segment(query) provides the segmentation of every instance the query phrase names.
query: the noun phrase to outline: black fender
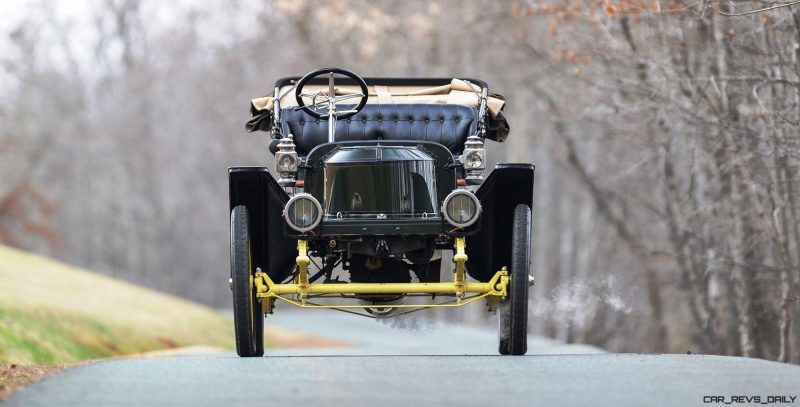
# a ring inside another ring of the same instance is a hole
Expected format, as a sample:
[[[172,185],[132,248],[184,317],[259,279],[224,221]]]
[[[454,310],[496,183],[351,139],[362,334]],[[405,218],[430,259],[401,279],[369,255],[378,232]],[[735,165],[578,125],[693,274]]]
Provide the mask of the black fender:
[[[476,192],[482,208],[479,231],[466,239],[466,252],[468,259],[466,265],[468,274],[473,278],[482,282],[488,282],[496,271],[500,270],[503,266],[510,267],[511,259],[511,239],[514,208],[519,204],[527,204],[532,210],[535,165],[531,164],[501,163],[495,167]]]
[[[265,167],[230,167],[229,172],[229,192],[230,210],[237,206],[242,205],[246,206],[248,211],[252,261],[253,267],[259,267],[268,274],[273,281],[280,282],[289,276],[295,263],[296,252],[296,241],[285,237],[283,230],[283,222],[282,211],[289,198],[285,191],[280,187]]]

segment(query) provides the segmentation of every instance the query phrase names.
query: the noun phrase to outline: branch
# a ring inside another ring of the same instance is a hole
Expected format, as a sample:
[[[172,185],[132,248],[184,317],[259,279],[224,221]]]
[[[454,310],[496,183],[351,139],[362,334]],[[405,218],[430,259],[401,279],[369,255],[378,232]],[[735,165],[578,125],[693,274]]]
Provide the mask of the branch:
[[[788,3],[777,4],[773,4],[772,6],[760,9],[753,10],[744,12],[734,13],[730,13],[724,12],[719,9],[714,7],[710,2],[707,6],[716,13],[720,15],[732,17],[739,16],[754,14],[771,11],[779,8],[788,7],[795,5],[800,4],[800,0],[796,0]]]

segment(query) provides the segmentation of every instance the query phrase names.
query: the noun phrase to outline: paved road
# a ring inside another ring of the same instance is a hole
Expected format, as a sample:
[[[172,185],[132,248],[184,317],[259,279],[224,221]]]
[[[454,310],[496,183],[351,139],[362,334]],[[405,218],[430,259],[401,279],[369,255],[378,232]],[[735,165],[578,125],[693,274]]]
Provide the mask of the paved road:
[[[400,319],[391,319],[379,321],[338,312],[321,310],[295,311],[284,307],[266,320],[266,324],[277,325],[298,332],[332,338],[352,344],[351,348],[319,349],[276,349],[268,352],[268,356],[325,355],[481,355],[497,356],[497,334],[492,325],[484,329],[458,325],[447,325],[440,322],[436,323],[424,318],[407,316]],[[603,353],[601,349],[585,345],[568,345],[546,338],[529,336],[529,354],[572,354]]]
[[[800,367],[752,359],[693,355],[632,355],[604,354],[591,347],[562,345],[545,339],[530,338],[531,355],[524,357],[494,357],[495,338],[492,332],[455,326],[424,326],[415,330],[398,330],[381,323],[349,316],[315,311],[303,314],[285,313],[267,321],[286,328],[313,333],[352,343],[350,348],[272,350],[267,358],[241,359],[229,354],[205,355],[167,359],[111,361],[82,366],[53,377],[18,394],[8,402],[8,406],[109,405],[271,405],[292,403],[296,405],[388,406],[398,405],[525,406],[536,405],[559,406],[657,406],[724,405],[703,402],[707,396],[757,396],[768,402],[770,396],[800,396]],[[799,397],[793,403],[780,405],[800,405]]]

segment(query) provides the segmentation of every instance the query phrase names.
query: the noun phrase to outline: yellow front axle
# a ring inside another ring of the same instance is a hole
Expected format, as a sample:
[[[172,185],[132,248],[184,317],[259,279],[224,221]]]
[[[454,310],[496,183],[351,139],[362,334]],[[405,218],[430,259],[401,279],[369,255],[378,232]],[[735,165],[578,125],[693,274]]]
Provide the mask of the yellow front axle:
[[[465,252],[465,240],[462,236],[455,238],[453,262],[455,263],[455,274],[453,282],[429,283],[309,283],[308,268],[310,261],[307,251],[308,243],[304,240],[298,240],[298,255],[296,259],[298,270],[295,282],[287,284],[275,284],[266,273],[258,269],[254,276],[254,284],[256,288],[256,295],[269,305],[264,309],[271,312],[273,300],[278,299],[303,307],[324,308],[363,308],[365,305],[326,305],[312,304],[308,302],[309,295],[337,294],[342,295],[373,294],[429,294],[433,296],[439,294],[456,296],[456,303],[380,305],[381,308],[423,308],[439,306],[460,306],[488,296],[491,309],[497,298],[505,297],[509,281],[508,271],[504,269],[496,272],[488,282],[466,282],[465,263],[468,258]],[[467,293],[474,295],[466,298]]]

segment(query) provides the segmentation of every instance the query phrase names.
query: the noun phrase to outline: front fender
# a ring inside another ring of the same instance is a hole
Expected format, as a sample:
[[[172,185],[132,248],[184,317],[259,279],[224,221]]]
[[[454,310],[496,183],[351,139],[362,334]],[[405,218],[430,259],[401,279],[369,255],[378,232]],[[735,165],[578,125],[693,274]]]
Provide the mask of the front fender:
[[[477,197],[481,203],[482,212],[479,231],[467,239],[466,252],[468,256],[467,271],[470,276],[481,282],[488,282],[496,271],[500,270],[503,266],[510,267],[511,259],[511,238],[514,208],[519,204],[524,204],[532,208],[535,165],[531,164],[501,163],[496,166],[476,192]]]
[[[265,167],[230,167],[229,172],[229,194],[230,210],[237,206],[242,205],[246,206],[249,214],[249,225],[251,248],[251,255],[253,267],[260,267],[274,281],[283,281],[292,271],[297,253],[295,241],[286,237],[283,232],[283,222],[282,211],[289,198],[285,192],[277,183]]]

